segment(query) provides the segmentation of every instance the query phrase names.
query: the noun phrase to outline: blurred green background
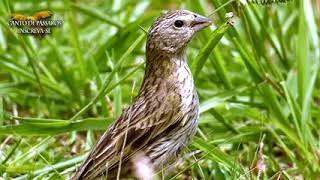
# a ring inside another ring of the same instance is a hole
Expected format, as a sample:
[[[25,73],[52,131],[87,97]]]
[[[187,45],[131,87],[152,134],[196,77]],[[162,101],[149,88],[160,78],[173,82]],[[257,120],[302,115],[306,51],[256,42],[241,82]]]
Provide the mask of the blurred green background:
[[[319,75],[320,47],[319,43],[320,7],[320,0],[294,0],[282,3],[274,3],[270,0],[243,1],[231,0],[200,0],[172,1],[139,0],[51,1],[18,1],[2,0],[0,5],[0,176],[4,179],[68,179],[103,132],[121,113],[123,108],[127,107],[138,92],[144,73],[144,59],[146,32],[154,19],[167,9],[187,9],[210,17],[215,24],[197,35],[190,44],[187,54],[195,80],[201,104],[200,126],[197,134],[192,143],[184,152],[174,172],[167,179],[320,179],[320,79]],[[15,12],[30,16],[40,10],[49,10],[54,13],[52,19],[60,19],[64,21],[63,27],[53,28],[53,33],[40,39],[29,35],[19,35],[16,28],[9,28],[8,21]],[[234,12],[234,26],[226,25],[226,12]]]

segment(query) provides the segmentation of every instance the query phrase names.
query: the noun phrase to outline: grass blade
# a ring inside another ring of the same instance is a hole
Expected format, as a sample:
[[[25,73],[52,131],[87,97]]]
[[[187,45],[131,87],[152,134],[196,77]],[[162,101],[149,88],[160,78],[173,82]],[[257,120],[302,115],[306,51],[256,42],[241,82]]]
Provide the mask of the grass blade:
[[[226,31],[231,27],[229,23],[225,23],[217,29],[211,34],[209,39],[208,41],[200,51],[196,58],[192,61],[191,68],[194,77],[197,77],[199,73],[203,67],[208,57],[220,40]]]

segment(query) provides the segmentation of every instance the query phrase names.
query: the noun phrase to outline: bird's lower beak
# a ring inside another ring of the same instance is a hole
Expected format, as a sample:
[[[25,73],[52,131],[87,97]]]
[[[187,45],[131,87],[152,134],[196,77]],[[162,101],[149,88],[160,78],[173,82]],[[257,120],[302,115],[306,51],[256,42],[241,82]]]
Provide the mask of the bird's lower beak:
[[[193,20],[191,24],[192,28],[196,31],[198,31],[206,27],[207,27],[212,24],[212,21],[208,18],[200,15],[196,15],[195,19]]]

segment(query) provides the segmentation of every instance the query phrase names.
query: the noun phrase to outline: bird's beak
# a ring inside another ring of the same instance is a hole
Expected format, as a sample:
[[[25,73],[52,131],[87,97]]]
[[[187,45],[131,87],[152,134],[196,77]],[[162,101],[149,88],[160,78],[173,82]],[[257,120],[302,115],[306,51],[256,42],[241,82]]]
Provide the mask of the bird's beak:
[[[212,21],[208,18],[197,14],[196,13],[195,18],[191,23],[191,27],[196,31],[198,31],[206,27],[207,27],[212,24]]]

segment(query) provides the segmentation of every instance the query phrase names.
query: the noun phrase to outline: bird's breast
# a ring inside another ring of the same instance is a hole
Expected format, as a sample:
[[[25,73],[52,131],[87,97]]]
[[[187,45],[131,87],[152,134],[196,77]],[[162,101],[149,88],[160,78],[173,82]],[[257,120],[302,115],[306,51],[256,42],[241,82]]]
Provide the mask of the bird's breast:
[[[190,106],[193,104],[194,100],[197,96],[195,97],[195,92],[196,94],[193,78],[190,70],[188,66],[186,65],[182,66],[180,66],[180,67],[176,69],[175,73],[172,74],[172,80],[175,91],[181,98],[181,110],[182,112],[186,112],[189,111]]]
[[[177,57],[175,58],[154,58],[158,59],[150,62],[149,66],[147,66],[146,74],[144,82],[141,89],[142,92],[146,91],[150,92],[147,94],[157,94],[158,99],[163,99],[167,95],[173,93],[177,95],[173,97],[180,97],[173,102],[178,104],[181,112],[186,113],[190,110],[190,105],[197,104],[198,100],[192,75],[186,60],[182,57]]]

